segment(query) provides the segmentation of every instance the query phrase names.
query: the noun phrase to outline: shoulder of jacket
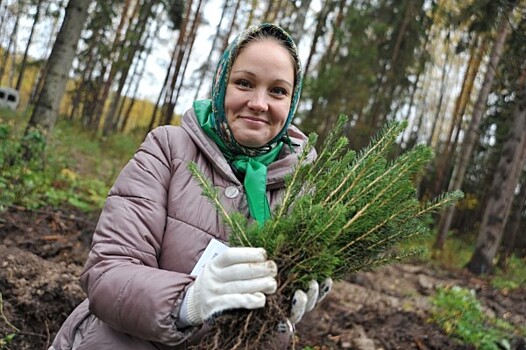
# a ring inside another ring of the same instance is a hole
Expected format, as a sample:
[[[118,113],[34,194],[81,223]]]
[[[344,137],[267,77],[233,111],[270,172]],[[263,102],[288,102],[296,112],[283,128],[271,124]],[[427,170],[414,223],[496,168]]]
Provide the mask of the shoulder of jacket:
[[[148,138],[157,144],[162,149],[168,150],[171,159],[192,157],[197,151],[197,147],[188,132],[182,126],[164,125],[155,128],[148,134]]]

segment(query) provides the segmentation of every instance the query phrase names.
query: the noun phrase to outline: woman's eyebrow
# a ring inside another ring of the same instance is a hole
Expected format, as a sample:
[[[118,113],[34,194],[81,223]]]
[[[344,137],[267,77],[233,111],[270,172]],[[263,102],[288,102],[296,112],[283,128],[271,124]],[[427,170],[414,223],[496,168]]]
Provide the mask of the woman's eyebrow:
[[[255,78],[256,74],[248,70],[242,69],[237,69],[239,70],[232,71],[231,74],[236,73],[236,74],[243,73],[251,76]],[[275,82],[282,83],[288,85],[292,88],[293,88],[293,84],[288,81],[289,80],[281,79],[276,79]]]

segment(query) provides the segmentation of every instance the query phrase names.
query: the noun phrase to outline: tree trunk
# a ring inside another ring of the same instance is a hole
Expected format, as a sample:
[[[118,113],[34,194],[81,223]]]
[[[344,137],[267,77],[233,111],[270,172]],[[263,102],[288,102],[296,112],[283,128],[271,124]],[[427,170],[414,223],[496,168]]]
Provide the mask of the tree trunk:
[[[323,29],[326,25],[327,18],[329,14],[333,11],[337,1],[332,0],[323,2],[322,7],[317,15],[315,32],[312,41],[309,54],[305,65],[303,75],[307,76],[313,57],[316,52],[316,48],[318,41],[322,34]]]
[[[323,56],[320,61],[320,73],[324,72],[325,67],[328,67],[329,63],[332,62],[337,51],[335,48],[337,36],[337,31],[342,24],[346,7],[346,0],[340,0],[339,6],[338,13],[335,18],[332,25],[332,32],[330,40],[328,45]],[[337,118],[337,115],[329,115],[319,126],[317,131],[322,142],[328,134],[329,130],[334,124]],[[313,118],[318,112],[319,107],[317,101],[313,101],[311,112],[311,118]]]
[[[257,7],[258,3],[258,1],[256,0],[252,0],[251,3],[250,11],[249,13],[247,22],[245,28],[246,29],[251,26],[254,20],[254,13]]]
[[[450,61],[449,63],[450,51],[450,31],[449,28],[445,40],[445,58],[442,69],[440,90],[439,97],[436,108],[435,113],[433,120],[433,126],[428,139],[427,145],[432,147],[437,127],[440,123],[439,122],[443,116],[441,112],[443,103],[444,95],[446,91],[446,79],[449,74],[449,69]],[[438,133],[441,133],[441,128],[438,128]]]
[[[39,70],[35,79],[31,92],[29,100],[28,107],[35,104],[37,99],[41,92],[43,83],[47,74],[48,65],[49,63],[49,59]],[[53,19],[53,23],[48,42],[45,47],[52,50],[53,44],[53,39],[58,36],[59,26],[59,17],[54,15]],[[51,52],[47,53],[47,51],[42,57],[49,57],[51,54]],[[48,3],[48,10],[50,5]]]
[[[456,162],[451,182],[450,181],[449,191],[458,190],[461,188],[468,165],[470,161],[474,147],[478,140],[479,132],[479,128],[483,114],[485,113],[487,100],[492,87],[495,75],[495,70],[500,60],[504,47],[505,41],[510,29],[509,18],[513,10],[513,6],[510,10],[502,14],[496,39],[492,48],[489,61],[482,86],[475,104],[468,132],[463,142],[462,147]],[[440,221],[438,234],[434,247],[438,249],[442,249],[454,215],[455,207],[451,206],[445,210],[441,217]]]
[[[407,34],[406,32],[411,20],[414,18],[413,11],[414,5],[412,0],[405,1],[404,15],[399,27],[395,29],[398,34],[392,50],[390,60],[385,62],[382,67],[381,72],[377,78],[376,89],[372,94],[375,99],[372,106],[367,123],[371,127],[375,129],[385,122],[387,115],[386,111],[393,98],[387,91],[396,83],[393,80],[393,76],[397,66],[401,48]]]
[[[304,34],[304,27],[308,10],[310,6],[312,0],[301,0],[299,8],[296,12],[296,16],[292,25],[291,32],[297,46],[299,46],[300,41]]]
[[[526,175],[523,170],[522,180],[519,189],[519,194],[516,196],[515,205],[512,205],[512,210],[503,234],[502,248],[499,254],[498,266],[506,271],[508,259],[512,254],[516,245],[520,227],[522,214],[526,204]]]
[[[48,61],[48,69],[43,86],[32,114],[25,130],[25,136],[34,131],[40,132],[46,140],[51,132],[56,121],[61,101],[62,101],[68,80],[68,76],[76,51],[77,44],[88,15],[88,9],[91,1],[83,0],[70,0],[66,8],[65,16]],[[28,147],[24,147],[24,156],[26,160],[30,159],[33,155]]]
[[[175,97],[172,104],[170,104],[172,110],[170,115],[173,116],[174,110],[177,104],[180,93],[185,81],[185,76],[188,65],[193,48],[197,34],[197,30],[201,22],[201,16],[200,11],[202,4],[202,0],[199,0],[198,7],[196,11],[190,34],[188,39],[190,42],[188,46],[185,51],[185,61],[182,73],[180,74],[179,83]],[[167,124],[171,124],[171,117]]]
[[[263,17],[262,22],[267,22],[271,21],[270,18],[272,14],[275,1],[273,0],[268,0],[267,7]]]
[[[126,129],[130,118],[131,112],[136,101],[136,97],[138,93],[140,85],[140,82],[145,72],[146,66],[146,59],[145,57],[140,73],[139,71],[132,97],[132,98],[125,112],[124,113],[123,120],[120,127],[119,131],[124,133]]]
[[[229,27],[228,26],[228,31],[223,40],[222,50],[220,51],[224,52],[228,46],[230,39],[234,29],[236,20],[240,6],[241,0],[237,0],[235,7],[233,11],[231,21]]]
[[[441,155],[437,159],[437,176],[435,180],[434,195],[442,192],[447,186],[445,178],[448,173],[451,166],[454,151],[456,147],[463,117],[469,101],[470,101],[475,79],[479,70],[482,58],[486,50],[486,39],[483,39],[482,43],[478,49],[474,44],[472,50],[459,95],[456,101],[453,113],[452,120]],[[456,129],[455,135],[453,135]]]
[[[29,49],[32,42],[33,37],[35,29],[38,23],[40,16],[41,5],[43,0],[38,0],[36,7],[36,12],[33,21],[29,36],[24,53],[21,64],[20,65],[20,69],[15,89],[20,90],[22,83],[26,67]]]
[[[172,66],[174,70],[169,72],[170,76],[169,83],[165,90],[164,100],[161,117],[159,125],[168,124],[171,119],[173,112],[173,108],[169,105],[172,103],[179,73],[188,41],[187,35],[187,31],[190,25],[190,15],[193,4],[193,0],[190,0],[188,4],[183,22],[181,26],[176,46],[176,55],[172,56],[175,60]]]
[[[207,59],[205,61],[204,65],[201,69],[201,74],[198,80],[198,86],[193,100],[197,100],[199,97],[199,93],[201,89],[203,83],[205,79],[206,74],[209,70],[211,68],[212,56],[216,46],[217,40],[219,39],[221,31],[221,27],[226,13],[229,6],[229,0],[225,0],[221,14],[219,22],[216,29],[216,32],[213,39],[210,51],[209,51]]]
[[[146,30],[148,22],[152,15],[155,1],[151,0],[147,0],[143,5],[139,13],[139,17],[132,30],[128,30],[126,36],[127,34],[126,42],[131,42],[131,47],[129,47],[121,62],[123,65],[121,68],[117,89],[112,99],[107,112],[105,114],[103,129],[103,135],[107,136],[116,129],[116,113],[122,96],[122,92],[126,83],[133,60],[140,48],[143,47],[144,34]],[[136,37],[137,38],[132,40],[131,37]]]
[[[122,34],[124,26],[128,21],[127,30],[132,30],[133,26],[132,24],[135,19],[136,14],[139,12],[140,2],[136,3],[131,15],[128,13],[130,5],[130,0],[126,0],[123,6],[119,23],[115,31],[115,36],[111,48],[111,52],[108,53],[108,57],[112,57],[116,56],[117,58],[111,62],[107,79],[104,82],[101,91],[96,92],[93,114],[91,118],[95,120],[98,128],[98,121],[100,121],[111,87],[119,71],[123,69],[124,62],[127,60],[129,49],[125,44],[128,33]]]
[[[119,132],[124,132],[128,123],[131,111],[136,101],[136,98],[140,87],[140,83],[146,70],[146,63],[150,54],[151,54],[154,43],[158,36],[157,34],[160,26],[158,22],[155,22],[153,30],[148,30],[148,34],[144,41],[146,49],[145,48],[146,55],[140,55],[137,63],[132,74],[133,80],[128,86],[127,92],[124,94],[127,96],[131,96],[131,100],[124,112],[124,103],[122,103],[118,113],[118,121],[117,123]]]
[[[172,52],[169,65],[166,71],[165,78],[160,92],[157,98],[151,117],[150,122],[146,131],[147,133],[153,129],[156,124],[157,114],[161,100],[165,97],[172,68],[175,61],[176,56],[177,52],[177,46]]]
[[[8,45],[4,52],[4,56],[2,62],[0,66],[0,81],[1,81],[5,73],[5,71],[10,54],[11,49],[13,45],[15,45],[16,38],[16,34],[18,29],[19,22],[21,14],[21,11],[19,11],[16,17],[14,27],[9,39]],[[12,66],[14,66],[14,59],[15,55],[13,55],[13,59]]]
[[[474,274],[487,274],[493,271],[493,262],[498,250],[514,196],[515,190],[519,182],[521,172],[526,162],[526,87],[523,87],[517,98],[517,105],[513,114],[513,124],[504,143],[496,171],[489,194],[474,252],[466,267]]]

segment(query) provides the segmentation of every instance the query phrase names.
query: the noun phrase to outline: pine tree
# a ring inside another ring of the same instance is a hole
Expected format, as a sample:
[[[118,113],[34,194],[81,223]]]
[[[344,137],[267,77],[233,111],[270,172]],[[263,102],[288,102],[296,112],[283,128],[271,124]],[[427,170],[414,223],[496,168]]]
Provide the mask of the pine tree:
[[[205,340],[207,348],[234,349],[271,348],[270,339],[266,338],[289,313],[291,296],[298,287],[305,290],[310,279],[320,281],[328,277],[338,280],[343,279],[347,274],[399,261],[419,252],[393,249],[397,243],[425,237],[430,233],[429,223],[430,215],[444,207],[452,204],[463,196],[460,191],[445,194],[425,203],[419,202],[416,195],[416,180],[433,156],[432,149],[423,145],[418,145],[394,159],[389,159],[397,138],[407,126],[407,122],[387,122],[376,137],[359,153],[348,148],[348,139],[340,135],[348,118],[342,115],[333,130],[323,144],[316,160],[310,164],[306,156],[316,142],[316,134],[310,135],[306,149],[299,156],[298,165],[286,180],[286,186],[282,201],[274,210],[272,218],[262,225],[252,223],[239,213],[227,213],[220,203],[218,194],[209,180],[202,176],[195,164],[189,164],[190,169],[203,188],[203,194],[213,201],[231,231],[229,242],[231,246],[263,247],[278,266],[278,292],[268,297],[266,308],[251,311],[239,310],[225,314],[215,320],[215,329]]]

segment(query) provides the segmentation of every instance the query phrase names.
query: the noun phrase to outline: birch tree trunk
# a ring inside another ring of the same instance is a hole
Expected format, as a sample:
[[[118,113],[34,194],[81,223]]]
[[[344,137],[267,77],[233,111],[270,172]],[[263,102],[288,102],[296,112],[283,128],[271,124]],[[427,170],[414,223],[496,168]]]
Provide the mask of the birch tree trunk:
[[[505,41],[510,29],[509,18],[513,10],[513,7],[501,15],[497,36],[491,51],[490,58],[485,74],[484,81],[475,104],[468,132],[463,142],[459,155],[456,162],[449,188],[450,192],[461,188],[474,147],[478,140],[479,134],[479,128],[484,112],[485,114],[487,100],[492,87],[495,75],[495,70],[501,58],[504,47]],[[437,239],[434,246],[438,249],[442,249],[454,215],[455,207],[452,206],[445,210],[441,217]]]
[[[515,191],[519,182],[521,172],[526,162],[526,87],[523,87],[517,98],[517,105],[513,114],[513,123],[505,140],[498,164],[497,170],[492,183],[486,207],[484,213],[474,253],[467,265],[468,270],[476,274],[485,274],[493,272],[493,262],[501,242],[504,228],[509,214]]]
[[[298,47],[301,39],[304,35],[304,31],[303,31],[306,19],[307,13],[309,9],[312,0],[302,0],[298,9],[296,12],[296,16],[292,25],[292,35]]]
[[[59,112],[59,108],[65,91],[69,73],[76,51],[76,47],[88,15],[88,9],[91,1],[87,0],[70,0],[67,5],[63,22],[58,34],[49,58],[47,67],[47,72],[43,86],[25,131],[25,136],[34,131],[40,132],[46,140],[51,133]],[[33,155],[29,152],[28,154],[28,148],[24,146],[24,159],[30,159]]]

